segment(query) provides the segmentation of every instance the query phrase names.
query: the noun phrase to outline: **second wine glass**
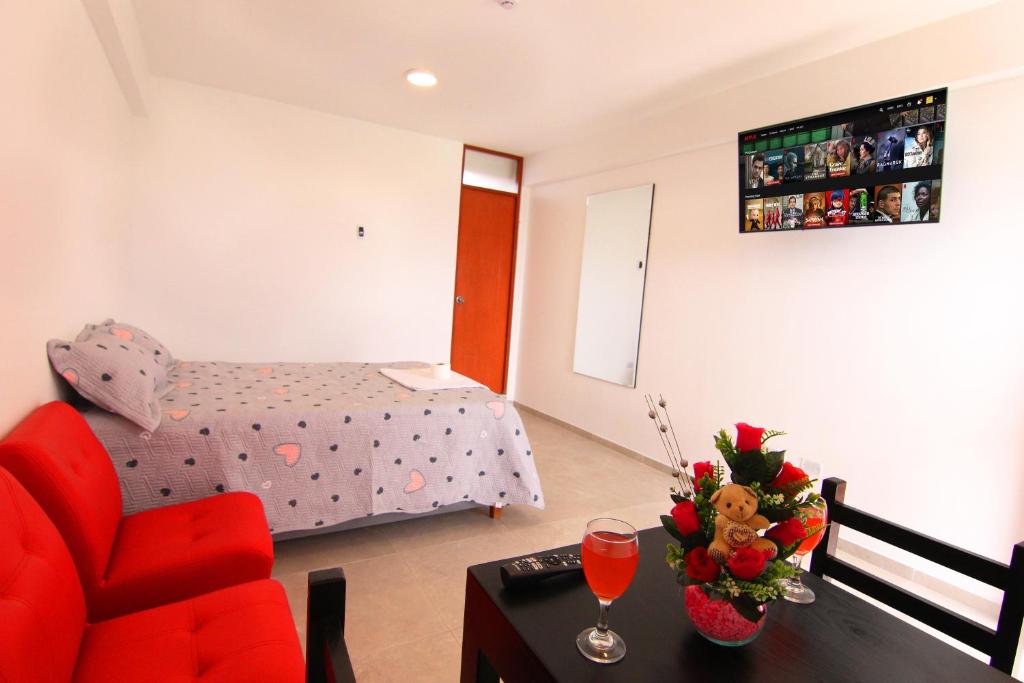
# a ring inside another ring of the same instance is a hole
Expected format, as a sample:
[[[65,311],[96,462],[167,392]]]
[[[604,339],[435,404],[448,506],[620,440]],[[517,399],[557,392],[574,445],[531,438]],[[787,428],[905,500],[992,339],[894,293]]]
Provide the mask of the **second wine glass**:
[[[819,499],[815,504],[808,504],[797,509],[797,517],[803,525],[806,532],[806,537],[797,548],[790,560],[797,572],[795,576],[785,581],[786,591],[783,596],[786,600],[802,604],[809,604],[814,602],[816,597],[813,591],[802,582],[801,575],[803,558],[819,544],[825,532],[828,512],[824,499]],[[821,470],[821,465],[815,461],[803,459],[800,466],[812,481],[819,478]]]

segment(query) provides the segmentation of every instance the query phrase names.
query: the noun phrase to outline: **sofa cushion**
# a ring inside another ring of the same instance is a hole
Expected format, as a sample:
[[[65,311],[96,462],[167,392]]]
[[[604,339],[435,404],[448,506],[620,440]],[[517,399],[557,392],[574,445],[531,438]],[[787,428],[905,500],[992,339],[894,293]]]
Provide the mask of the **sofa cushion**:
[[[115,470],[105,450],[81,415],[68,404],[53,401],[37,409],[18,425],[0,444],[0,466],[11,472],[36,500],[57,528],[70,551],[83,586],[97,585],[104,576],[121,517],[121,495]]]
[[[0,469],[0,681],[66,682],[71,679],[85,625],[85,607],[82,592],[71,556],[55,528],[35,501],[10,473]]]
[[[304,679],[304,663],[291,611],[282,587],[276,581],[264,580],[236,586],[172,604],[89,625],[86,629],[74,679],[75,683],[111,682],[202,681],[206,683],[236,683],[242,681],[259,681],[263,683],[301,683]]]
[[[273,560],[273,548],[261,501],[251,493],[235,492],[142,512],[122,518],[105,576],[97,586],[86,586],[90,620],[94,621],[183,599],[243,582],[269,578]]]

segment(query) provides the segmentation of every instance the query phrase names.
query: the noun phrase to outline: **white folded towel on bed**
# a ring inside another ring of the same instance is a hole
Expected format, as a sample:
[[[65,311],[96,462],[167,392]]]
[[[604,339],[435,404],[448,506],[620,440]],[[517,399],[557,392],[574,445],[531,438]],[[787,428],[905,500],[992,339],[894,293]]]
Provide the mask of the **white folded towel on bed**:
[[[440,378],[434,377],[431,366],[416,368],[381,368],[380,373],[386,377],[412,390],[430,390],[472,388],[482,387],[480,383],[453,371],[448,378]]]

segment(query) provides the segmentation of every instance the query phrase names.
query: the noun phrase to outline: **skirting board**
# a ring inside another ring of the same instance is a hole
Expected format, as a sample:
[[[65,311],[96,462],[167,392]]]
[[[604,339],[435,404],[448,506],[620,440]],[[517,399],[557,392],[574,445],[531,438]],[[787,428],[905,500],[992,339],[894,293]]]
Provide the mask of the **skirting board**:
[[[994,603],[959,587],[926,574],[907,565],[896,561],[868,548],[841,538],[839,549],[883,571],[897,575],[911,583],[915,583],[947,598],[987,614],[997,614],[999,607]],[[584,429],[514,400],[517,409],[553,423],[657,470],[671,474],[672,467],[619,444],[596,435]]]
[[[512,401],[517,409],[554,423],[575,433],[629,457],[657,470],[670,474],[673,472],[672,468],[668,465],[648,457],[638,452],[614,442],[596,435],[582,428],[554,417],[541,411],[523,404],[517,401]]]

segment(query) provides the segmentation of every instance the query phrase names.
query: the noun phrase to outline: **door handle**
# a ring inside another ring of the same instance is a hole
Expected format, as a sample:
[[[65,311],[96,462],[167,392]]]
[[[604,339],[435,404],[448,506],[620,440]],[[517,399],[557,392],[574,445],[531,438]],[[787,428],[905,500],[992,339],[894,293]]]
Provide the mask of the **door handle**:
[[[455,299],[456,304],[463,304],[464,302],[464,297],[460,295],[457,295]]]

